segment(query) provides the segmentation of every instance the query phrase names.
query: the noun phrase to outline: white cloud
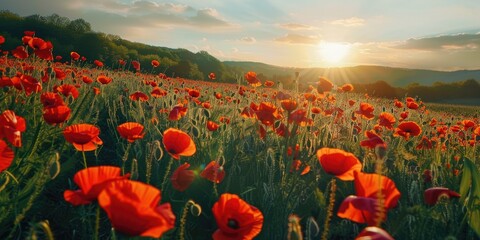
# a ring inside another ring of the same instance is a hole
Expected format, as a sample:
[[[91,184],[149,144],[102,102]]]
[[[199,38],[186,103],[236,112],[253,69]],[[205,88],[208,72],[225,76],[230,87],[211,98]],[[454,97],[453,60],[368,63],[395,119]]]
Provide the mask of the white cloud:
[[[309,36],[298,34],[293,34],[289,33],[282,37],[276,38],[275,41],[280,42],[294,44],[304,44],[315,45],[319,43],[321,41],[320,40],[319,36]]]
[[[355,17],[350,17],[352,18],[341,19],[335,20],[330,22],[330,24],[337,25],[339,25],[347,27],[355,27],[362,26],[365,24],[365,20],[361,18]]]
[[[312,30],[316,29],[316,27],[309,25],[294,23],[287,23],[285,24],[279,24],[279,27],[289,30],[293,31],[302,30]]]
[[[256,41],[257,40],[253,37],[244,37],[240,39],[241,42],[250,43],[255,43]]]

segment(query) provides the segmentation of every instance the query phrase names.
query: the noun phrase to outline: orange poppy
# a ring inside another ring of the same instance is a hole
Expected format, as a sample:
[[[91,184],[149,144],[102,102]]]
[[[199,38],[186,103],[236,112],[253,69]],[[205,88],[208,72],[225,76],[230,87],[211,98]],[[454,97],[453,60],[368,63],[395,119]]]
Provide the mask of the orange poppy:
[[[129,96],[130,99],[134,101],[144,101],[142,102],[148,101],[149,97],[144,93],[139,91],[137,91],[135,92]]]
[[[441,197],[452,198],[452,197],[459,198],[460,196],[461,195],[456,192],[448,189],[449,188],[439,187],[435,187],[425,190],[424,195],[424,199],[426,204],[429,205],[435,205]]]
[[[472,129],[474,129],[476,125],[474,121],[467,119],[463,120],[462,120],[461,124],[463,127],[464,131],[466,131],[471,128]]]
[[[407,118],[408,118],[409,112],[407,111],[403,112],[400,114],[401,119],[399,120],[403,120],[402,121]]]
[[[360,104],[360,108],[357,112],[356,110],[355,113],[362,115],[363,118],[368,119],[373,119],[374,117],[373,113],[374,109],[373,105],[372,105],[368,103],[363,102],[361,103]]]
[[[1,139],[0,140],[0,173],[9,168],[14,158],[14,153],[12,149],[8,146],[6,142]]]
[[[173,188],[178,191],[185,191],[191,184],[194,181],[195,177],[195,173],[193,170],[189,170],[187,169],[191,166],[190,165],[189,163],[184,163],[175,170],[170,178]]]
[[[138,236],[155,238],[159,238],[166,232],[174,227],[176,217],[173,213],[171,208],[170,203],[159,204],[161,199],[161,192],[156,188],[141,182],[128,180],[109,181],[103,190],[98,196],[98,203],[107,214],[112,226],[115,230],[130,236]]]
[[[71,204],[75,206],[88,204],[97,199],[98,196],[108,182],[110,181],[127,178],[130,175],[120,176],[121,169],[119,167],[111,166],[97,166],[95,167],[89,167],[81,170],[76,173],[73,180],[80,189],[75,191],[69,190],[64,191],[64,199]]]
[[[252,239],[260,233],[262,229],[264,218],[262,212],[254,206],[250,205],[235,194],[226,193],[221,195],[218,201],[213,205],[212,209],[218,228],[212,236],[214,240],[239,239]]]
[[[396,99],[395,99],[394,103],[395,107],[400,108],[404,107],[403,106],[403,103],[399,101]]]
[[[211,73],[208,75],[209,79],[214,80],[216,79],[216,77],[215,73],[211,72],[213,73]]]
[[[289,115],[288,120],[289,123],[294,123],[299,125],[302,126],[312,125],[313,124],[313,120],[306,117],[307,115],[307,114],[306,110],[302,109],[298,109],[294,111]]]
[[[396,121],[394,115],[390,113],[384,112],[382,112],[379,116],[378,123],[380,126],[384,126],[386,128],[391,130],[393,129],[393,125]]]
[[[76,150],[81,151],[93,151],[97,149],[97,145],[102,145],[103,141],[97,136],[100,134],[100,130],[96,126],[89,124],[77,124],[66,127],[63,132],[65,138],[68,142],[72,143]]]
[[[268,81],[265,81],[264,85],[267,87],[271,87],[275,84],[274,83],[273,81],[266,80]]]
[[[431,149],[433,148],[433,144],[431,140],[426,136],[423,136],[419,143],[417,144],[416,148],[417,150],[426,149]]]
[[[151,63],[151,65],[155,68],[159,66],[160,66],[160,62],[157,60],[152,60]]]
[[[100,75],[97,77],[97,81],[101,83],[102,84],[107,84],[111,82],[112,80],[113,79],[104,75]]]
[[[219,183],[223,180],[225,176],[225,172],[223,168],[223,166],[221,166],[215,161],[211,161],[200,174],[200,176],[210,181],[215,183]]]
[[[297,108],[297,102],[295,100],[291,99],[285,99],[280,101],[282,108],[286,110],[287,112],[291,112]]]
[[[362,167],[360,162],[352,153],[346,152],[340,149],[330,148],[322,148],[317,151],[317,157],[322,167],[326,173],[331,174],[342,180],[346,181],[350,181],[354,179],[354,172],[361,171]]]
[[[77,88],[73,85],[69,84],[65,84],[60,86],[59,86],[55,88],[56,91],[61,93],[66,97],[70,96],[71,95],[74,99],[78,98],[79,94],[79,92]]]
[[[286,125],[282,122],[275,130],[276,134],[280,136],[285,137],[290,136],[290,134],[289,130]]]
[[[317,92],[320,94],[324,94],[322,93],[327,92],[331,91],[334,85],[333,84],[330,80],[324,77],[320,77],[319,80],[319,82],[317,84]]]
[[[15,88],[21,91],[24,90],[26,95],[28,96],[32,93],[36,93],[41,91],[42,90],[42,86],[40,82],[38,80],[31,76],[23,74],[22,73],[19,77],[15,77],[11,78]]]
[[[131,63],[133,67],[136,71],[140,71],[140,62],[134,60],[134,61],[131,62]]]
[[[122,138],[127,139],[128,142],[132,143],[136,140],[141,139],[144,137],[145,133],[143,132],[144,128],[142,124],[134,122],[127,122],[117,126],[117,130]]]
[[[254,72],[247,72],[244,77],[251,86],[256,87],[261,86],[262,84],[258,78],[257,79],[257,74]]]
[[[222,98],[222,94],[220,93],[215,93],[215,98],[217,99],[221,99]]]
[[[188,92],[189,96],[194,97],[192,98],[196,98],[200,96],[200,91],[196,89],[189,89]]]
[[[395,130],[394,136],[400,136],[404,138],[404,139],[408,141],[411,136],[417,136],[421,134],[422,130],[419,125],[416,122],[410,121],[406,122],[403,122],[397,126],[397,127]]]
[[[47,43],[41,38],[35,37],[33,37],[29,39],[28,44],[31,48],[36,50],[37,49],[43,49],[47,48]]]
[[[192,156],[196,152],[196,148],[195,144],[188,134],[180,130],[172,128],[170,128],[164,131],[163,142],[164,146],[167,152],[175,159],[180,159],[180,156]]]
[[[261,102],[259,106],[258,111],[256,111],[257,118],[261,121],[264,125],[269,126],[273,125],[275,121],[281,118],[281,116],[277,110],[276,106],[271,103],[267,102]]]
[[[93,82],[93,80],[88,76],[83,75],[82,77],[82,81],[87,84],[89,84]]]
[[[371,226],[371,225],[375,225],[375,220],[376,206],[377,202],[374,198],[354,196],[355,195],[350,195],[344,199],[339,208],[337,214],[337,216],[341,218],[345,218],[358,223],[366,223]]]
[[[96,87],[93,87],[93,91],[95,95],[97,95],[101,93],[100,89]]]
[[[51,42],[50,41],[46,42],[47,46],[47,47],[40,49],[35,49],[34,52],[37,57],[41,59],[49,61],[53,61],[53,53],[52,55],[53,46]]]
[[[80,54],[79,54],[76,52],[73,51],[70,53],[71,59],[76,61],[80,59]]]
[[[355,100],[350,100],[348,101],[349,105],[349,106],[353,106],[356,102]]]
[[[168,118],[170,120],[178,120],[182,117],[186,115],[187,113],[188,108],[183,106],[183,104],[179,104],[175,106],[174,106],[172,110],[170,112]]]
[[[396,207],[399,199],[401,195],[396,187],[394,182],[389,178],[375,173],[371,174],[356,171],[354,174],[354,183],[357,196],[361,197],[365,197],[377,199],[377,195],[380,190],[382,194],[384,201],[384,208],[389,209]]]
[[[220,126],[216,123],[212,121],[207,121],[207,127],[209,131],[216,131],[219,127]]]
[[[355,237],[355,240],[375,239],[376,240],[394,240],[394,239],[389,233],[382,229],[378,227],[374,226],[370,226],[368,227],[367,227],[359,233],[360,234]]]
[[[322,112],[321,108],[317,107],[312,107],[311,112],[314,114],[320,114]]]
[[[22,145],[21,133],[26,130],[26,122],[24,118],[16,115],[13,111],[9,110],[5,110],[0,116],[0,139],[5,138],[15,147],[21,147]]]
[[[55,78],[60,80],[64,80],[66,78],[66,74],[62,69],[58,68],[53,68],[53,70],[55,73]]]
[[[166,96],[167,94],[167,92],[159,87],[154,87],[154,88],[151,93],[150,93],[152,97],[159,98],[159,97]]]
[[[69,119],[71,114],[71,109],[68,107],[64,105],[58,105],[60,106],[47,107],[43,109],[43,117],[45,121],[46,122],[51,125],[55,125],[58,124],[63,123]]]
[[[351,84],[344,84],[344,85],[340,87],[341,91],[346,92],[350,92],[354,90],[354,86]]]
[[[363,140],[360,142],[360,146],[367,147],[365,148],[376,149],[374,148],[378,145],[386,144],[385,143],[381,137],[377,134],[376,134],[374,130],[370,130],[365,132],[365,136],[369,139]]]

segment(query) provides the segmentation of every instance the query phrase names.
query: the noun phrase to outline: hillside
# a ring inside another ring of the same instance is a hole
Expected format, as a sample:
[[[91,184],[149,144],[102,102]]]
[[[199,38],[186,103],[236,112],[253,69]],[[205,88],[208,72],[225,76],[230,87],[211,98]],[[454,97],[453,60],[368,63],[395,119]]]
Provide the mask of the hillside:
[[[300,83],[304,83],[309,84],[316,81],[319,76],[325,76],[338,84],[349,83],[373,83],[379,81],[385,81],[390,85],[396,87],[405,87],[413,83],[418,83],[422,85],[432,85],[436,82],[451,83],[471,79],[480,79],[480,70],[443,71],[398,68],[379,66],[362,66],[335,68],[295,68],[281,67],[255,62],[241,62],[227,61],[223,63],[228,66],[237,68],[246,71],[254,71],[265,74],[269,79],[275,76],[290,75],[292,78],[297,70],[300,74]]]

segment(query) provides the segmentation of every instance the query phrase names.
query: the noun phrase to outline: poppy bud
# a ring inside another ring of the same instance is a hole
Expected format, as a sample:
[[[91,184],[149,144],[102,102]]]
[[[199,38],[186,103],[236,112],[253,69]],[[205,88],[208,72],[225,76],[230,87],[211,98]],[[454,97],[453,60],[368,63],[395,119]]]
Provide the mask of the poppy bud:
[[[202,207],[198,204],[192,201],[192,202],[190,206],[190,211],[193,216],[197,217],[201,215],[202,211]]]

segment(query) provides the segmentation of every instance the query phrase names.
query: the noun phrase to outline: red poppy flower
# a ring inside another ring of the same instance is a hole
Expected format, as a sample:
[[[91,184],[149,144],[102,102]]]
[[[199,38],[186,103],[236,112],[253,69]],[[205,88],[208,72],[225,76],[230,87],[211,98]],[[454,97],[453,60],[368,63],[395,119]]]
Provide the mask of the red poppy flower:
[[[66,74],[62,69],[58,68],[53,68],[53,70],[55,73],[55,75],[56,79],[63,80],[66,78]]]
[[[320,114],[322,112],[321,108],[317,107],[312,107],[311,112],[314,114]]]
[[[419,104],[414,101],[407,101],[406,106],[407,104],[407,108],[412,109],[418,109],[419,105]]]
[[[406,122],[403,122],[397,126],[397,127],[395,130],[394,136],[400,136],[404,137],[404,139],[408,141],[411,136],[418,136],[421,134],[422,130],[419,125],[416,122],[410,121]]]
[[[261,86],[262,84],[258,78],[257,79],[257,74],[254,72],[247,72],[244,77],[251,86],[256,87]]]
[[[354,180],[354,171],[361,171],[362,167],[360,162],[352,153],[346,152],[340,149],[328,148],[322,148],[317,151],[317,157],[322,167],[326,173],[331,174],[342,180],[347,181]]]
[[[250,205],[235,194],[226,193],[221,195],[218,201],[213,205],[212,209],[218,228],[219,228],[212,236],[214,240],[239,239],[252,239],[260,233],[262,229],[264,218],[262,212],[255,207]]]
[[[11,79],[12,78],[10,78],[6,76],[1,76],[0,79],[0,88],[5,87],[14,86],[14,84]]]
[[[144,137],[145,133],[143,132],[144,128],[142,124],[134,122],[127,122],[117,126],[117,130],[122,138],[127,139],[128,142],[132,143],[136,140],[141,139]]]
[[[467,119],[463,120],[462,120],[461,124],[463,127],[464,131],[466,131],[471,128],[472,129],[474,129],[476,125],[474,121]]]
[[[449,188],[439,187],[435,187],[425,190],[424,195],[424,199],[426,204],[431,205],[435,205],[437,202],[441,197],[452,198],[452,197],[459,198],[460,196],[461,195],[456,192],[448,189]]]
[[[108,182],[110,181],[127,178],[130,176],[128,175],[124,176],[120,176],[121,169],[119,167],[109,166],[97,166],[83,169],[77,172],[74,176],[73,180],[80,189],[75,191],[69,190],[64,191],[64,199],[68,202],[75,206],[81,205],[88,204],[97,199],[98,196]]]
[[[133,67],[136,71],[140,71],[140,62],[134,60],[134,61],[131,62],[131,63]]]
[[[367,147],[365,148],[376,149],[374,148],[378,145],[385,144],[385,143],[381,137],[372,130],[365,132],[365,136],[369,139],[363,140],[360,142],[360,146]]]
[[[45,43],[47,43],[47,47],[42,49],[38,49],[34,50],[34,53],[38,58],[49,61],[53,61],[53,53],[52,55],[53,46],[51,42],[49,41]]]
[[[216,123],[212,121],[207,121],[207,127],[209,131],[216,131],[219,127],[220,126]]]
[[[286,125],[282,122],[275,130],[276,134],[280,136],[285,137],[290,136],[290,134],[289,130]]]
[[[101,92],[99,88],[95,87],[92,88],[94,89],[92,89],[95,95],[101,94],[99,93]]]
[[[268,81],[265,81],[264,85],[267,87],[271,87],[275,84],[274,83],[273,81],[266,80]]]
[[[44,108],[43,111],[43,117],[45,121],[46,122],[51,125],[55,125],[58,124],[63,123],[69,119],[71,114],[71,109],[68,107],[64,105],[58,105],[60,106],[48,107]]]
[[[16,115],[13,111],[9,110],[5,110],[0,116],[0,139],[5,138],[15,147],[21,147],[22,145],[21,132],[24,132],[26,129],[26,123],[24,118]]]
[[[193,181],[195,177],[195,173],[193,170],[189,170],[187,169],[191,166],[190,165],[189,163],[184,163],[176,169],[173,173],[171,177],[171,180],[173,188],[179,191],[184,191],[190,186]]]
[[[5,42],[5,38],[1,35],[0,36],[0,45],[4,43]]]
[[[297,108],[297,102],[295,100],[291,99],[280,100],[282,108],[289,112],[291,112]]]
[[[96,126],[89,124],[75,124],[65,128],[63,133],[65,138],[68,142],[72,143],[76,150],[81,151],[92,151],[97,149],[97,145],[102,145],[103,141],[97,136],[100,134],[100,130]]]
[[[151,64],[154,68],[160,66],[160,62],[157,60],[153,60],[152,59]]]
[[[102,62],[98,60],[94,60],[94,64],[98,67],[103,67],[104,66],[103,62]]]
[[[170,120],[178,120],[187,114],[187,112],[188,108],[183,106],[183,104],[179,104],[175,106],[174,106],[172,110],[170,112],[168,118]]]
[[[355,113],[362,115],[363,118],[368,119],[373,119],[374,117],[373,113],[374,109],[373,105],[370,105],[372,104],[362,102],[361,104],[360,102],[360,108],[357,112],[356,110]]]
[[[11,51],[12,55],[17,58],[20,59],[24,59],[28,57],[28,52],[24,49],[26,48],[22,46],[18,46],[18,47],[12,50]]]
[[[325,93],[323,92],[327,92],[331,91],[334,85],[333,84],[330,80],[324,77],[320,77],[319,80],[319,82],[317,84],[317,92],[321,94]]]
[[[407,111],[403,112],[400,114],[400,116],[402,121],[407,118],[408,118],[409,112]]]
[[[55,88],[55,90],[61,93],[66,97],[70,96],[71,95],[74,99],[78,98],[79,94],[79,92],[77,88],[73,85],[69,84],[65,84],[60,86],[59,86]]]
[[[76,52],[72,51],[70,54],[72,60],[76,61],[80,59],[80,54],[79,54]]]
[[[371,225],[375,225],[375,220],[376,206],[377,202],[376,199],[367,197],[361,197],[350,195],[344,199],[339,208],[337,214],[337,216],[341,218],[345,218],[358,223],[366,223],[371,226]]]
[[[28,44],[31,48],[36,50],[37,49],[43,49],[47,48],[47,44],[42,38],[34,37],[32,38],[30,38]]]
[[[361,197],[365,197],[377,199],[379,190],[382,193],[384,201],[384,208],[389,209],[396,207],[401,194],[396,187],[394,182],[389,178],[375,173],[371,174],[360,172],[354,172],[354,183],[357,196]]]
[[[395,99],[394,103],[395,107],[400,108],[404,107],[403,106],[403,103],[399,101],[396,99]]]
[[[14,158],[14,153],[12,149],[8,146],[6,142],[1,139],[0,140],[0,173],[9,168]]]
[[[341,88],[340,87],[341,91],[346,92],[350,92],[354,90],[354,88],[352,84],[344,84]]]
[[[355,100],[350,100],[348,101],[349,105],[349,106],[353,106],[356,102]]]
[[[215,73],[211,72],[213,73],[211,73],[208,75],[209,79],[214,80],[216,79],[216,77]]]
[[[112,80],[113,79],[104,75],[100,75],[97,77],[97,81],[101,83],[102,84],[107,84],[111,82]]]
[[[313,120],[306,117],[307,113],[306,110],[302,109],[298,109],[294,111],[289,115],[288,120],[289,123],[293,123],[297,124],[301,126],[305,126],[313,124]]]
[[[200,96],[200,91],[196,89],[189,89],[188,92],[189,96],[194,97],[192,98],[196,98]]]
[[[229,124],[230,122],[230,118],[224,116],[220,116],[219,119],[220,122],[222,123]]]
[[[374,226],[370,226],[368,227],[367,227],[359,233],[360,234],[356,236],[355,240],[363,240],[367,239],[378,240],[394,240],[394,239],[389,233],[382,229],[378,227]]]
[[[219,183],[223,180],[225,176],[225,172],[222,166],[221,166],[215,161],[211,161],[205,168],[201,173],[200,176],[210,181],[215,183]]]
[[[65,104],[62,98],[59,94],[51,92],[45,92],[40,96],[40,100],[43,105],[44,108],[61,106],[65,105]]]
[[[28,96],[32,93],[36,93],[41,91],[42,90],[42,86],[40,82],[38,80],[31,76],[23,74],[22,73],[19,77],[15,77],[11,78],[15,88],[21,91],[24,90],[26,95]]]
[[[382,112],[379,116],[378,124],[381,126],[383,126],[388,129],[392,130],[393,129],[393,125],[396,121],[394,115],[390,113],[384,112]]]
[[[118,60],[119,65],[124,66],[126,64],[125,60],[121,59]]]
[[[109,182],[98,196],[98,203],[107,214],[114,229],[129,236],[137,236],[159,238],[166,232],[173,228],[175,223],[175,216],[171,209],[170,203],[159,204],[161,197],[161,192],[154,187],[140,182],[128,180],[118,180]]]
[[[136,92],[135,92],[129,96],[130,99],[134,101],[144,101],[142,102],[148,101],[149,98],[145,93],[138,91]]]
[[[257,118],[261,121],[264,125],[269,126],[273,125],[275,121],[281,118],[281,116],[277,110],[276,106],[271,103],[267,102],[261,102],[259,106],[258,111],[256,111]]]
[[[188,134],[180,130],[172,128],[170,128],[165,131],[164,130],[163,143],[166,150],[173,158],[178,160],[182,156],[192,156],[196,152],[196,148],[195,144]]]
[[[167,94],[168,93],[164,90],[158,87],[154,87],[154,88],[151,93],[150,93],[152,97],[158,98],[159,97],[166,96]]]

